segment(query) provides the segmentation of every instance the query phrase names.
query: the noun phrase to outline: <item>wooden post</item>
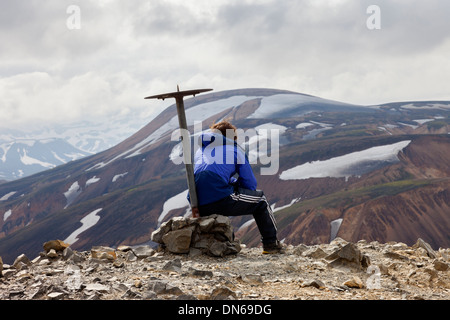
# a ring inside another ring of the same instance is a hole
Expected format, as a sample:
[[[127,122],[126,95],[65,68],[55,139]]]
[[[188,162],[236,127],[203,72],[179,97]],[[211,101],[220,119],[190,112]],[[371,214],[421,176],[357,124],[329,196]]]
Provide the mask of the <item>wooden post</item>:
[[[182,132],[182,142],[184,159],[186,171],[186,175],[190,198],[190,203],[193,210],[198,207],[198,201],[195,183],[193,165],[192,161],[190,139],[190,135],[185,135],[188,131],[183,98],[188,95],[192,95],[195,97],[196,94],[209,91],[213,89],[202,89],[183,91],[179,91],[179,87],[177,85],[177,91],[175,92],[151,96],[144,98],[147,99],[158,99],[175,98],[176,102],[178,118],[179,122],[179,126]]]

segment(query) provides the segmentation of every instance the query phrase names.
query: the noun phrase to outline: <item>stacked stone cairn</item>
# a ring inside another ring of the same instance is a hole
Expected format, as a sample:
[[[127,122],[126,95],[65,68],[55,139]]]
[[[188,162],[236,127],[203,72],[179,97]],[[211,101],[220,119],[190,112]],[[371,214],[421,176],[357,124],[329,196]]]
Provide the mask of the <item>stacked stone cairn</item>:
[[[151,240],[159,244],[161,248],[175,254],[189,254],[189,256],[195,256],[203,254],[211,256],[222,257],[226,255],[236,254],[241,251],[241,246],[239,241],[235,241],[232,226],[229,218],[221,215],[212,215],[198,218],[175,217],[161,224],[159,228],[152,233]]]

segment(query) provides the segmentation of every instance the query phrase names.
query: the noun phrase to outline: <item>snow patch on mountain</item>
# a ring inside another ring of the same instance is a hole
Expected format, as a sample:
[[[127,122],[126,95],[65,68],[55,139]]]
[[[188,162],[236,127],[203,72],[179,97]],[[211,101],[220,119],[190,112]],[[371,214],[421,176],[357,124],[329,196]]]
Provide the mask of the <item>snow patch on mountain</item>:
[[[296,129],[302,129],[306,128],[310,126],[313,126],[313,124],[308,122],[304,123],[306,122],[304,122],[299,124],[296,127]]]
[[[15,191],[11,191],[0,198],[0,201],[6,201],[17,192]]]
[[[242,224],[238,229],[237,232],[243,229],[248,227],[254,223],[256,223],[254,218],[250,219]]]
[[[171,153],[170,152],[169,159],[172,161],[176,161],[174,160],[182,158],[183,153],[183,149],[181,141],[180,143],[179,143],[173,147]]]
[[[95,183],[101,180],[99,179],[101,178],[98,178],[95,176],[91,178],[86,181],[86,185],[84,186],[88,187],[87,186]]]
[[[295,198],[288,204],[283,206],[277,207],[276,208],[276,203],[272,204],[271,207],[272,211],[275,212],[280,211],[287,208],[291,207],[291,206],[299,201],[300,201],[301,198]]]
[[[10,209],[8,210],[4,213],[3,221],[5,221],[11,216],[12,212],[12,210]]]
[[[32,165],[36,164],[42,167],[52,169],[50,168],[54,168],[56,165],[54,164],[38,160],[38,159],[28,156],[27,151],[26,149],[19,150],[19,148],[17,151],[20,155],[20,160],[23,164],[28,165]]]
[[[412,121],[419,123],[420,125],[424,125],[422,124],[429,122],[436,120],[434,119],[417,119]]]
[[[74,231],[63,241],[71,245],[80,239],[77,237],[83,232],[92,227],[100,220],[100,216],[96,215],[103,209],[99,208],[90,213],[80,220],[82,224],[82,226]]]
[[[127,172],[123,172],[125,173],[115,175],[112,179],[112,182],[115,182],[119,179],[127,175],[129,173]]]
[[[187,199],[188,189],[170,198],[166,201],[165,202],[163,206],[163,210],[159,216],[158,219],[158,227],[160,226],[166,216],[171,210],[176,209],[187,207],[189,206],[189,203]]]
[[[432,103],[429,104],[416,106],[414,103],[409,103],[411,104],[406,104],[401,106],[400,108],[402,109],[419,110],[426,110],[435,109],[446,110],[450,110],[450,104]]]
[[[343,220],[342,218],[338,218],[340,219],[336,219],[330,222],[330,229],[331,227],[330,234],[330,242],[334,240],[336,237]]]
[[[265,130],[278,130],[280,131],[280,135],[284,133],[287,129],[287,127],[269,122],[255,127],[255,130],[258,132]]]
[[[250,163],[256,163],[257,159],[269,149],[268,144],[268,140],[271,140],[273,138],[271,130],[278,130],[278,137],[285,133],[288,128],[287,127],[269,122],[255,127],[255,135],[249,137],[249,139],[243,143],[242,147],[246,149],[248,157]]]
[[[67,203],[64,209],[68,207],[78,196],[82,191],[80,185],[79,187],[78,181],[77,181],[73,183],[65,193],[64,191],[64,196],[66,197],[67,201]]]
[[[247,118],[256,119],[264,118],[269,119],[277,116],[277,115],[296,110],[295,111],[298,116],[306,114],[315,110],[319,105],[318,111],[326,106],[349,106],[348,104],[307,95],[301,94],[277,94],[262,98],[259,108]],[[307,107],[300,111],[298,108],[303,106],[303,107]]]
[[[315,98],[310,96],[295,94],[277,94],[268,97],[264,97],[261,101],[260,107],[252,114],[247,117],[251,119],[266,118],[270,118],[276,112],[288,111],[289,110],[296,107],[300,104],[309,102],[314,101],[320,101],[320,98]]]
[[[347,178],[351,176],[358,175],[368,172],[372,169],[377,167],[380,163],[389,163],[398,161],[398,153],[410,144],[411,140],[406,140],[400,142],[388,145],[374,147],[364,150],[329,159],[310,162],[300,165],[284,171],[279,176],[281,180],[299,180],[313,178],[336,177],[336,178],[343,177]]]

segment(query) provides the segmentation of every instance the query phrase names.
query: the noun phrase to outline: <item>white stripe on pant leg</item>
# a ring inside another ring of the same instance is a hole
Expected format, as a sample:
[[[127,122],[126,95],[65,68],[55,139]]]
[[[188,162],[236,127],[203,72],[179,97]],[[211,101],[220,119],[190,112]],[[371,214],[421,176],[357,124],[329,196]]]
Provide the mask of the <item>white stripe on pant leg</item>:
[[[266,203],[267,208],[269,215],[270,218],[276,231],[277,231],[277,226],[275,218],[270,206],[264,194],[262,197],[249,196],[241,194],[238,195],[234,194],[230,194],[231,198],[235,201],[240,201],[248,203],[257,203],[263,201]]]
[[[236,201],[240,201],[248,203],[257,203],[260,201],[256,199],[247,199],[233,194],[231,195],[230,195],[232,199],[232,200]]]
[[[231,198],[236,201],[240,201],[248,203],[257,203],[262,200],[261,199],[260,197],[256,198],[251,198],[243,197],[242,195],[238,195],[238,196],[234,194],[230,194]]]
[[[263,197],[263,201],[265,201],[267,206],[267,209],[269,213],[269,216],[271,219],[275,229],[277,232],[277,226],[275,218],[272,210],[264,194]]]
[[[262,197],[260,196],[254,196],[243,194],[238,194],[239,197],[245,198],[249,200],[255,200],[260,201]]]

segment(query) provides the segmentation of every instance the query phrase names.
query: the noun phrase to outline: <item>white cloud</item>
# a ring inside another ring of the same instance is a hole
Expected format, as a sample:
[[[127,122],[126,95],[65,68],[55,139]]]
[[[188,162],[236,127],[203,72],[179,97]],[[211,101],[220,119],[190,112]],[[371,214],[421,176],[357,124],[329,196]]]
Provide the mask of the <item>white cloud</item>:
[[[147,95],[174,90],[177,83],[182,88],[209,87],[216,91],[247,87],[264,87],[285,89],[352,103],[373,104],[403,100],[450,100],[446,85],[450,79],[450,63],[447,57],[450,50],[450,21],[447,16],[450,8],[450,3],[436,0],[425,1],[413,0],[407,2],[380,0],[376,3],[381,9],[381,30],[368,30],[366,26],[366,8],[374,2],[369,0],[299,1],[205,1],[158,0],[142,1],[80,1],[81,30],[69,30],[66,26],[67,8],[73,1],[3,1],[0,16],[0,98],[1,128],[7,124],[22,127],[38,122],[70,121],[91,118],[107,118],[112,115],[149,114],[153,108],[158,108],[163,104],[142,99]]]

